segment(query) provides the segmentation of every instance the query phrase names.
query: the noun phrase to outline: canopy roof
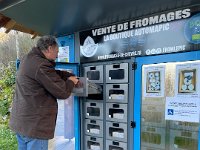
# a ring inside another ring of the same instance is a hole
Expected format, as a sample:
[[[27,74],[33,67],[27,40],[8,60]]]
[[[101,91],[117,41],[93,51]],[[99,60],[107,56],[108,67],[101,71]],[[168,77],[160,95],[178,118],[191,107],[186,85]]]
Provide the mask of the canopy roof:
[[[7,32],[12,29],[32,34],[33,36],[50,34],[52,35],[59,36],[71,34],[81,31],[104,26],[137,18],[171,10],[178,9],[200,4],[200,0],[8,0],[0,0],[0,27],[3,27],[7,28]]]

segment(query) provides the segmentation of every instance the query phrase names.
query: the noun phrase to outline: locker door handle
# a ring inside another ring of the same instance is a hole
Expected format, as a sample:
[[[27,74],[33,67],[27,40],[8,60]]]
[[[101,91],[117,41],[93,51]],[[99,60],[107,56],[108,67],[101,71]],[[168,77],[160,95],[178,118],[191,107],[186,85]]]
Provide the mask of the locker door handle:
[[[131,121],[131,125],[130,123],[131,128],[135,128],[136,127],[136,123],[133,121]]]

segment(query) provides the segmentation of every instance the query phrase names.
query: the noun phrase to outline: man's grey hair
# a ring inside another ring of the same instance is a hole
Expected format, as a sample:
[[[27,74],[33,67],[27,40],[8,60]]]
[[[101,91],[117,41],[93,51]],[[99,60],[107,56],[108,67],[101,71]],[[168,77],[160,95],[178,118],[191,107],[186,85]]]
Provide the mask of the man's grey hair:
[[[49,46],[58,46],[58,45],[54,36],[47,35],[42,37],[37,41],[37,45],[36,45],[39,50],[44,51],[42,50],[47,50]]]

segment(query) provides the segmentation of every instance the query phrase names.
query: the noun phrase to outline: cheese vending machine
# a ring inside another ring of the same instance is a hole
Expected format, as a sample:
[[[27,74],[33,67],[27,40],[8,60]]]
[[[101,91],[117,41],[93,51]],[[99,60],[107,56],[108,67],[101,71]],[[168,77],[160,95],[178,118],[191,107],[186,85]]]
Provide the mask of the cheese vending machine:
[[[101,62],[87,63],[81,64],[81,72],[83,72],[83,76],[87,78],[91,82],[101,87],[101,92],[93,94],[89,94],[80,101],[81,112],[81,140],[81,150],[127,150],[130,146],[131,142],[129,141],[131,136],[131,117],[130,115],[132,111],[130,107],[132,102],[128,99],[132,96],[130,91],[133,90],[130,86],[133,82],[133,78],[132,61],[134,61],[130,59],[126,60],[107,62]]]

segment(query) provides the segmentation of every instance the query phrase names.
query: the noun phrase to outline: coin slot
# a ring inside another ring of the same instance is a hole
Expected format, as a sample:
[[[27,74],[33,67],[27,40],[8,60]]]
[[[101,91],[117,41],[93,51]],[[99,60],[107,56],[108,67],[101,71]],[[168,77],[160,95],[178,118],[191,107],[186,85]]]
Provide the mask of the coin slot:
[[[113,145],[115,145],[119,146],[119,142],[114,142],[113,140]]]
[[[96,106],[96,103],[91,103],[90,106]]]
[[[118,104],[113,104],[113,108],[119,108],[120,105]]]
[[[113,68],[120,68],[120,65],[119,64],[115,64],[114,66],[113,64]]]
[[[91,120],[90,123],[96,124],[96,121],[95,120]]]
[[[120,85],[113,85],[113,88],[120,88]]]
[[[96,70],[96,67],[90,67],[90,70]]]
[[[90,140],[95,141],[96,141],[96,138],[92,137],[91,136]]]

